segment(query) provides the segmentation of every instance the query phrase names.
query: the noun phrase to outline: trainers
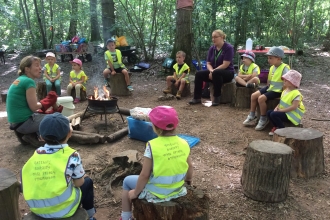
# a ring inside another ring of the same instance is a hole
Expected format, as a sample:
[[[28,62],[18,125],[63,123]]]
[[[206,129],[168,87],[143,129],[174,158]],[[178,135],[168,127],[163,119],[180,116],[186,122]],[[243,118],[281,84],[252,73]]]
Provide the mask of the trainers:
[[[251,117],[249,114],[247,118],[243,123],[243,125],[251,125],[251,122],[255,121],[257,118],[256,116],[252,117]]]
[[[256,88],[256,84],[254,83],[249,83],[245,86],[248,88]]]
[[[169,88],[164,89],[163,92],[165,94],[170,94],[171,92],[171,88],[167,87]]]
[[[132,86],[130,85],[128,85],[127,88],[129,91],[133,91],[134,90]]]
[[[46,143],[43,141],[39,141],[36,134],[34,133],[30,133],[32,134],[26,134],[22,136],[22,139],[26,142],[35,147],[40,147],[44,145]]]
[[[80,102],[80,99],[79,98],[75,98],[73,103],[76,104]]]
[[[269,133],[270,136],[273,136],[275,131],[277,128],[275,127],[273,127]]]
[[[220,103],[220,96],[216,97],[214,97],[214,99],[212,103],[212,106],[218,106]]]
[[[197,104],[201,104],[201,99],[193,99],[189,101],[189,104],[192,105]]]
[[[181,91],[178,91],[176,95],[176,97],[179,101],[181,98]]]
[[[262,130],[266,127],[269,122],[268,118],[265,120],[259,120],[259,121],[256,127],[255,126],[255,130],[259,130],[258,131]]]

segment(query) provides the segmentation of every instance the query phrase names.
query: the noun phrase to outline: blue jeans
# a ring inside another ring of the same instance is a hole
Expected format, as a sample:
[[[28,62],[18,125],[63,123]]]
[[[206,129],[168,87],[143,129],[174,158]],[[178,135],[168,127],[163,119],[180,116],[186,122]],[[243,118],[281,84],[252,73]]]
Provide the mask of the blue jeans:
[[[267,113],[267,115],[269,119],[276,128],[283,128],[285,127],[283,123],[284,122],[290,122],[285,112],[280,112],[272,110],[268,110]]]
[[[54,82],[57,95],[60,96],[61,94],[61,81],[59,80],[55,80],[55,82]],[[47,79],[45,80],[46,84],[46,88],[47,94],[52,90],[52,82],[49,80]]]
[[[136,188],[136,186],[138,179],[139,175],[128,175],[130,176],[126,176],[123,182],[123,189],[128,191]]]

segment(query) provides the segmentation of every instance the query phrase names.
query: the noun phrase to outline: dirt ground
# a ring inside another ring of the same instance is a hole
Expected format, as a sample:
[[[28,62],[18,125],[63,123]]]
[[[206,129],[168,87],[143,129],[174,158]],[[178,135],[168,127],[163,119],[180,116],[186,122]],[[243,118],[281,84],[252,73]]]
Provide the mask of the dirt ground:
[[[119,97],[118,105],[123,108],[146,107],[152,108],[158,105],[171,105],[178,111],[180,122],[177,133],[198,136],[202,141],[192,149],[191,154],[193,160],[194,170],[193,186],[206,190],[210,197],[210,219],[329,219],[330,211],[330,179],[329,175],[330,163],[330,142],[329,121],[315,121],[310,118],[330,119],[329,97],[330,93],[330,58],[329,53],[314,49],[305,52],[304,56],[295,57],[294,68],[303,74],[301,89],[307,111],[303,119],[303,126],[307,128],[314,128],[324,133],[323,139],[325,164],[325,173],[309,180],[301,179],[291,179],[288,198],[283,202],[270,204],[254,201],[244,196],[240,182],[241,174],[247,146],[252,141],[257,139],[272,140],[268,134],[269,130],[257,131],[250,127],[245,127],[241,124],[245,119],[249,111],[248,109],[236,109],[226,104],[215,107],[206,107],[202,105],[189,106],[187,103],[191,97],[184,98],[180,100],[158,101],[157,99],[165,85],[164,77],[160,76],[161,68],[161,61],[153,63],[150,70],[132,74],[132,79],[134,90],[133,95],[128,97]],[[95,204],[97,211],[95,217],[99,220],[110,220],[119,219],[121,209],[119,186],[115,197],[111,195],[105,190],[109,180],[99,178],[98,174],[110,163],[113,155],[124,150],[137,150],[142,157],[146,143],[131,139],[127,136],[115,142],[96,145],[79,145],[71,142],[72,147],[79,151],[83,159],[84,168],[94,181],[95,185]],[[14,134],[8,127],[5,103],[0,103],[0,110],[0,167],[5,167],[16,173],[18,179],[20,170],[24,164],[33,153],[34,148],[20,145]],[[7,89],[17,76],[17,68],[22,55],[7,54],[6,65],[0,64],[0,91]],[[101,73],[105,65],[102,54],[94,54],[92,62],[84,64],[85,73],[89,76],[88,87],[88,93],[92,93],[92,87],[103,83]],[[64,72],[62,87],[64,96],[66,86],[68,82],[68,74],[71,68],[71,64],[58,62]],[[29,210],[21,195],[20,202],[20,209],[23,216]],[[111,114],[108,120],[120,123],[121,119],[118,114]],[[88,102],[83,102],[76,105],[75,112],[84,110]]]

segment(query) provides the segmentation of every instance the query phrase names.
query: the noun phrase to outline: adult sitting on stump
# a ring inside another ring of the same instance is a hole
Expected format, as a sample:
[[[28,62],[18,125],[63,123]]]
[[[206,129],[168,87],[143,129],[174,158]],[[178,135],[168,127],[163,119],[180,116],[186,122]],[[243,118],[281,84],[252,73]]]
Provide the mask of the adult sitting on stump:
[[[203,82],[212,82],[214,86],[214,99],[212,102],[212,106],[216,106],[220,104],[221,89],[223,84],[226,83],[231,82],[234,77],[234,66],[233,64],[234,50],[232,45],[226,42],[225,43],[226,34],[224,34],[222,30],[215,30],[212,34],[212,41],[214,45],[209,48],[207,59],[207,70],[198,71],[195,77],[194,98],[188,104],[197,104],[201,103],[201,99]]]

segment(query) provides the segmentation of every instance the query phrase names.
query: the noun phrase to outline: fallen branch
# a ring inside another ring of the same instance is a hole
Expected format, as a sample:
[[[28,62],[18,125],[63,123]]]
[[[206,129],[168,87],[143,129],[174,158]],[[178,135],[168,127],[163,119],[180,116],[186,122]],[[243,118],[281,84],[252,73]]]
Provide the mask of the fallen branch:
[[[107,136],[98,134],[97,133],[93,133],[85,132],[81,131],[73,130],[73,134],[76,135],[80,135],[92,137],[98,137],[99,139],[99,143],[105,143],[105,142],[107,138]]]
[[[68,118],[70,122],[75,118],[82,117],[83,113],[84,115],[85,110],[83,111],[81,111],[75,114],[71,115],[66,118]]]
[[[109,143],[119,139],[120,138],[127,135],[128,133],[128,127],[126,127],[112,134],[107,137],[106,138],[107,142]]]
[[[130,116],[130,109],[126,108],[119,108],[119,113],[122,114]]]
[[[311,118],[311,120],[320,121],[330,121],[330,119],[324,119],[320,118],[322,119],[315,118]]]

